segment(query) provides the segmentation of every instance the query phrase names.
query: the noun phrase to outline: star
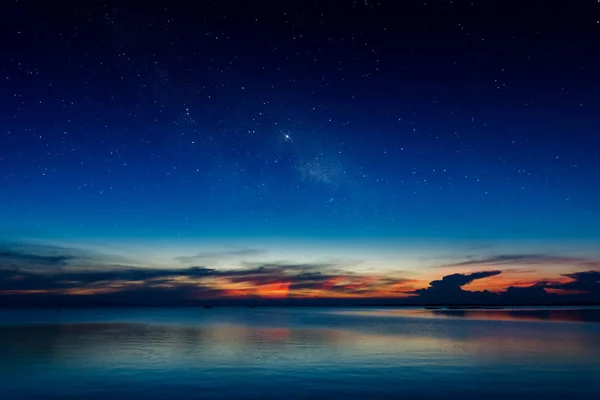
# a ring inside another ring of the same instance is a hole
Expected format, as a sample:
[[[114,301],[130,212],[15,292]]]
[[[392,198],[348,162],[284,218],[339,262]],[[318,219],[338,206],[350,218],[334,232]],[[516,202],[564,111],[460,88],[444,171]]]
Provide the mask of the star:
[[[289,142],[294,143],[294,141],[289,134],[282,132],[281,132],[283,136],[283,140],[286,142]]]

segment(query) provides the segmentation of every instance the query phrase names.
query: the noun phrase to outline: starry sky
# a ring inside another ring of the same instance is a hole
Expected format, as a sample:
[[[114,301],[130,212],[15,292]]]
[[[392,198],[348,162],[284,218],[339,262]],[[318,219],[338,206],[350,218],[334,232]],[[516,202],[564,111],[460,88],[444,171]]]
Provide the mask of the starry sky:
[[[180,2],[5,2],[0,24],[0,303],[42,302],[57,298],[84,303],[91,300],[169,303],[214,300],[396,300],[400,302],[600,302],[600,96],[600,4],[591,0],[573,2],[433,1],[204,1],[191,6]]]

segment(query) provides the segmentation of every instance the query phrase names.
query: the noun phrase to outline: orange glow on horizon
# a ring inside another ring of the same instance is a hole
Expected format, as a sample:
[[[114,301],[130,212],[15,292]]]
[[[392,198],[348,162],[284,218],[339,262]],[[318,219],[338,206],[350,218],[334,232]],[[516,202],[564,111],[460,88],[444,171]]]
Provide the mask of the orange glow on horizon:
[[[256,288],[257,293],[260,297],[277,298],[284,298],[288,296],[289,292],[290,282],[278,282],[274,283],[261,285]]]
[[[571,279],[563,276],[551,279],[540,275],[540,273],[536,271],[517,272],[507,271],[498,275],[476,280],[462,287],[464,290],[473,291],[482,291],[486,290],[498,293],[503,292],[509,287],[531,287],[543,281],[550,281],[558,283],[565,283],[571,281]]]
[[[343,273],[339,271],[334,275],[304,274],[294,270],[288,271],[267,268],[257,271],[226,273],[209,276],[178,276],[154,277],[144,280],[109,280],[87,283],[74,281],[69,283],[71,287],[41,289],[37,290],[3,290],[0,294],[9,295],[36,295],[40,294],[55,295],[89,296],[116,293],[124,293],[141,289],[155,290],[159,292],[171,290],[177,298],[202,300],[227,298],[304,299],[344,299],[407,298],[418,296],[409,292],[429,287],[430,282],[456,273],[468,275],[470,268],[453,271],[449,269],[440,274],[439,268],[425,271],[416,279],[405,279],[403,274],[383,271],[376,272],[372,271],[362,273],[354,272]],[[510,268],[505,270],[500,274],[477,279],[461,287],[464,291],[489,291],[501,294],[510,287],[531,287],[545,282],[564,283],[572,281],[570,277],[553,273],[547,269],[542,270]],[[545,292],[561,295],[572,295],[586,293],[581,291],[554,289],[547,288]],[[474,271],[492,271],[491,267],[485,268],[479,265]]]

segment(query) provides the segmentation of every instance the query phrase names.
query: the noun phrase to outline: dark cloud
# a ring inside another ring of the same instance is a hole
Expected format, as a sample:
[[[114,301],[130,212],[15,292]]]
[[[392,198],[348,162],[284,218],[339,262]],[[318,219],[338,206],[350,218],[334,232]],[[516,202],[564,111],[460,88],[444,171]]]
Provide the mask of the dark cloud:
[[[162,282],[179,278],[199,279],[211,277],[221,277],[235,283],[246,282],[250,284],[259,285],[283,281],[312,282],[322,281],[328,279],[330,275],[321,274],[318,269],[327,268],[333,264],[275,264],[271,263],[252,268],[246,268],[231,270],[220,270],[204,267],[196,267],[172,269],[135,268],[122,266],[118,268],[97,270],[88,268],[65,269],[31,270],[27,268],[0,268],[0,290],[16,291],[21,290],[55,290],[71,288],[84,288],[104,283],[109,284],[113,282]]]
[[[428,288],[406,292],[411,281],[400,276],[376,276],[348,271],[348,265],[342,262],[302,263],[277,262],[261,263],[246,263],[242,268],[226,270],[200,266],[185,268],[143,268],[114,263],[114,259],[73,249],[45,246],[0,244],[0,294],[5,300],[8,295],[40,302],[44,295],[84,294],[87,302],[90,298],[144,304],[174,303],[217,298],[226,299],[230,296],[242,296],[246,298],[259,298],[261,287],[272,285],[277,290],[289,291],[290,298],[303,291],[315,291],[320,295],[341,296],[390,296],[405,293],[413,294],[411,299],[393,301],[413,303],[464,304],[511,303],[515,304],[550,303],[574,301],[581,302],[600,302],[600,271],[594,269],[598,262],[539,255],[504,255],[487,258],[488,263],[523,264],[541,260],[577,260],[580,265],[590,266],[591,270],[564,274],[569,282],[539,281],[525,287],[526,282],[500,293],[464,290],[463,287],[471,282],[500,274],[499,270],[483,271],[466,274],[456,273],[431,282]],[[197,259],[262,254],[258,249],[240,249],[227,252],[199,253]],[[452,265],[473,265],[485,262],[480,259]]]
[[[348,277],[352,273],[339,271],[337,264],[329,263],[304,263],[300,264],[288,263],[265,263],[250,268],[237,270],[221,271],[220,276],[227,277],[231,282],[238,283],[246,283],[254,285],[262,285],[283,282],[288,282],[290,285],[290,289],[314,289],[321,288],[325,283],[341,274]]]
[[[388,293],[392,292],[390,288],[394,285],[409,282],[402,278],[366,276],[343,270],[343,264],[327,263],[264,263],[256,266],[227,270],[220,270],[204,267],[197,267],[173,269],[160,269],[124,267],[98,270],[88,268],[50,269],[45,271],[21,269],[0,269],[0,292],[17,294],[34,291],[48,293],[81,293],[105,296],[105,292],[114,292],[111,298],[121,298],[124,293],[131,293],[137,299],[142,288],[147,291],[157,290],[163,298],[165,291],[171,291],[173,296],[179,296],[182,301],[205,296],[213,296],[217,293],[224,297],[232,294],[227,290],[230,285],[240,295],[251,297],[260,293],[260,288],[266,285],[280,285],[290,291],[290,296],[294,296],[294,291],[305,290],[321,290],[325,293],[354,295],[368,293],[377,294],[380,289],[388,289]],[[218,278],[220,283],[216,287],[212,278]]]
[[[65,255],[49,256],[51,255],[46,256],[35,254],[31,254],[21,253],[13,251],[5,251],[0,253],[0,261],[10,261],[8,262],[15,261],[24,262],[37,264],[56,265],[65,265],[75,257]]]
[[[528,287],[518,287],[512,286],[507,288],[504,292],[500,293],[501,300],[508,303],[521,304],[542,303],[547,302],[556,296],[547,293],[544,289],[542,285],[536,284]]]
[[[566,265],[580,264],[589,261],[585,259],[576,257],[568,257],[545,254],[502,254],[500,255],[495,255],[483,258],[475,258],[455,263],[440,265],[439,268],[454,267],[461,267],[479,265],[522,265],[543,264]]]
[[[418,295],[422,300],[427,302],[444,303],[485,303],[496,300],[497,294],[487,291],[476,292],[463,290],[462,287],[475,280],[497,275],[502,271],[481,271],[469,274],[454,274],[446,276],[439,280],[432,281],[428,288],[416,290],[409,293]]]
[[[101,283],[161,280],[178,277],[185,277],[194,278],[212,276],[218,273],[213,269],[198,267],[183,269],[151,269],[133,268],[105,271],[74,270],[68,271],[53,271],[45,273],[16,270],[0,270],[0,291],[37,290],[44,290],[48,291],[73,288],[84,288]]]
[[[330,270],[345,266],[345,264],[336,262],[314,263],[299,263],[277,262],[272,262],[268,263],[245,263],[246,266],[258,269],[273,269],[293,271],[300,271],[319,270],[317,271]]]
[[[221,251],[212,251],[200,252],[194,255],[188,256],[184,256],[176,257],[175,260],[186,263],[199,261],[206,260],[215,260],[224,258],[235,257],[245,257],[263,255],[267,253],[267,251],[259,249],[247,248],[245,249],[241,249]]]
[[[440,280],[432,281],[430,284],[433,289],[442,289],[454,287],[461,287],[475,280],[484,278],[496,275],[500,275],[501,271],[496,270],[494,271],[485,271],[477,272],[469,274],[458,274],[460,273],[449,275],[444,277]]]
[[[429,303],[446,304],[562,304],[571,302],[590,303],[596,303],[600,301],[600,271],[586,271],[566,274],[562,275],[572,279],[569,283],[540,281],[525,287],[510,286],[505,291],[498,293],[493,293],[486,290],[482,291],[467,291],[461,287],[477,279],[481,279],[500,274],[500,271],[483,271],[470,274],[453,274],[444,277],[440,280],[432,281],[428,288],[407,292],[418,296],[418,300]],[[567,291],[575,291],[579,294],[561,295],[547,292],[546,289],[559,289]]]
[[[600,294],[600,271],[585,271],[567,274],[562,275],[572,279],[572,281],[564,283],[554,283],[545,285],[545,287],[549,288],[567,290],[573,290],[584,291],[589,293]]]
[[[353,273],[340,270],[341,265],[333,263],[282,263],[269,263],[257,264],[247,263],[248,269],[244,269],[224,272],[231,281],[237,283],[245,282],[257,285],[268,284],[285,281],[290,283],[290,289],[316,289],[321,287],[328,281],[340,275],[349,276]]]
[[[56,266],[67,265],[69,261],[75,259],[76,257],[72,255],[62,254],[53,255],[49,254],[34,254],[13,250],[4,250],[0,252],[0,265],[8,263],[17,264],[25,263],[30,264]]]
[[[240,271],[234,276],[228,275],[233,282],[246,282],[259,285],[285,281],[289,283],[289,290],[314,289],[326,289],[336,293],[356,294],[365,293],[376,293],[378,289],[412,281],[408,279],[397,277],[385,277],[367,276],[350,272],[343,269],[344,264],[330,263],[309,263],[301,264],[279,263],[268,263],[250,270]]]
[[[203,278],[218,277],[233,283],[248,283],[248,285],[262,285],[285,281],[295,288],[306,287],[317,287],[336,275],[335,269],[340,268],[342,264],[328,263],[261,263],[249,264],[243,268],[231,270],[218,270],[201,266],[188,268],[139,268],[100,262],[105,257],[89,254],[84,256],[77,251],[65,248],[50,248],[42,246],[21,244],[0,246],[0,291],[58,291],[68,289],[97,288],[103,284],[110,285],[115,282],[125,285],[129,282],[155,284],[167,281],[172,282],[172,288],[182,284],[180,278],[193,279],[198,285]],[[266,252],[258,249],[240,249],[224,252],[210,252],[200,253],[192,257],[179,257],[180,261],[194,259],[257,255]],[[88,257],[83,266],[80,261]]]
[[[97,270],[122,268],[122,266],[130,261],[120,256],[101,254],[76,248],[59,246],[52,246],[33,243],[18,243],[0,242],[0,269],[14,269],[45,272],[55,269],[75,268],[74,267],[84,268],[88,267]]]
[[[127,287],[114,293],[102,294],[96,296],[95,298],[109,300],[112,302],[136,304],[167,305],[177,305],[186,303],[193,304],[192,301],[203,299],[213,299],[225,295],[224,291],[212,287],[196,283],[192,284],[179,284],[173,287],[164,287],[147,284],[138,285]]]

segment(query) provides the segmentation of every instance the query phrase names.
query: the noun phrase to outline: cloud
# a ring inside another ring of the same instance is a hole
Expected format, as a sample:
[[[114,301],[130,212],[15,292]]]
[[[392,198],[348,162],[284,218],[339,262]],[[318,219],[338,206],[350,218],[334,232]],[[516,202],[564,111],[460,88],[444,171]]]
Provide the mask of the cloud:
[[[437,268],[460,267],[483,265],[532,265],[541,264],[564,265],[580,264],[589,261],[585,259],[577,257],[568,257],[545,254],[503,254],[499,255],[495,255],[483,258],[470,259],[460,262],[441,265]]]
[[[495,270],[451,274],[430,282],[427,288],[414,290],[415,281],[404,278],[399,271],[383,276],[372,273],[361,273],[350,270],[349,264],[339,261],[304,263],[284,262],[246,262],[238,269],[227,269],[198,266],[186,268],[146,268],[116,263],[114,258],[75,249],[30,245],[0,245],[0,301],[11,303],[8,297],[24,299],[41,304],[45,301],[41,296],[78,297],[82,302],[100,299],[104,301],[160,304],[164,302],[171,304],[191,302],[203,299],[267,299],[280,298],[308,300],[324,299],[394,299],[399,302],[451,304],[469,303],[473,304],[504,303],[521,304],[569,302],[592,302],[600,300],[600,271],[594,269],[563,274],[561,280],[525,281],[498,293],[487,291],[470,291],[462,288],[474,281],[498,275],[501,271]],[[222,252],[204,252],[191,256],[177,257],[178,261],[208,261],[222,257],[264,254],[257,249],[238,249]],[[505,255],[488,258],[497,262],[525,263],[535,259],[541,259],[539,255]],[[595,267],[594,261],[577,264]],[[398,298],[404,296],[413,296],[403,301]]]
[[[589,260],[579,264],[579,267],[585,268],[591,270],[596,271],[600,270],[600,261],[598,260]]]
[[[360,292],[376,292],[381,289],[389,288],[395,285],[407,282],[410,280],[400,278],[369,276],[346,271],[342,268],[344,264],[330,263],[282,263],[266,263],[258,265],[254,265],[249,268],[236,270],[222,271],[218,273],[220,277],[228,279],[232,284],[243,284],[251,294],[254,288],[259,288],[264,285],[285,284],[289,291],[289,295],[298,295],[300,291],[307,290],[318,291],[325,295],[356,294]]]
[[[509,269],[502,269],[503,273],[518,274],[530,274],[535,273],[538,271],[535,269],[524,269],[516,268],[513,268]]]
[[[502,301],[507,303],[522,304],[542,303],[550,301],[554,296],[546,292],[542,285],[536,284],[526,287],[520,287],[510,286],[503,292],[499,294]]]
[[[554,283],[546,284],[545,287],[554,289],[569,290],[583,291],[594,294],[600,294],[600,271],[589,270],[591,271],[587,271],[565,274],[562,275],[573,280],[565,283]]]
[[[184,269],[158,269],[130,268],[110,270],[58,270],[45,272],[16,270],[0,270],[0,291],[39,290],[52,291],[62,289],[84,288],[101,283],[124,282],[156,281],[180,277],[197,278],[216,275],[216,271],[208,268],[196,267]]]
[[[464,303],[469,302],[476,303],[494,301],[497,295],[486,290],[481,292],[469,291],[464,290],[461,288],[475,280],[497,275],[502,272],[495,270],[493,271],[482,271],[469,274],[455,274],[444,276],[441,280],[437,280],[430,282],[430,287],[409,292],[418,296],[425,301],[429,302],[444,303]]]
[[[107,268],[120,267],[129,260],[119,256],[101,254],[76,248],[59,246],[52,246],[33,243],[14,243],[0,242],[0,269],[6,269],[8,268],[26,270],[33,270],[38,269],[42,271],[47,271],[51,269],[61,269],[77,267],[83,268],[87,267],[99,269]]]
[[[496,275],[500,275],[501,271],[496,270],[492,271],[485,271],[477,272],[469,274],[454,274],[443,277],[442,280],[433,281],[430,283],[431,287],[436,289],[443,288],[457,287],[461,287],[470,283],[474,280],[480,279]]]
[[[259,249],[246,248],[246,249],[229,250],[221,251],[212,251],[200,252],[194,255],[188,256],[183,256],[175,257],[175,260],[186,263],[199,261],[206,260],[215,260],[224,258],[235,257],[247,257],[263,255],[267,253],[267,251]]]
[[[74,257],[66,255],[44,255],[30,254],[13,251],[5,251],[0,253],[0,262],[22,262],[38,264],[49,265],[66,265],[69,261],[73,259]]]
[[[119,267],[113,266],[113,269],[77,268],[48,269],[44,270],[23,268],[0,269],[0,292],[4,294],[22,294],[33,293],[103,295],[114,294],[113,298],[121,298],[130,292],[137,297],[142,289],[146,291],[155,290],[165,296],[166,291],[171,291],[170,299],[180,296],[181,301],[217,295],[223,298],[286,297],[321,297],[359,296],[365,294],[376,296],[382,293],[402,295],[395,287],[411,282],[400,277],[388,277],[359,274],[344,270],[344,263],[300,263],[270,262],[272,263],[252,264],[242,268],[227,270],[204,267],[179,268],[169,269]]]
[[[466,291],[462,287],[475,280],[497,275],[502,271],[495,271],[484,271],[467,274],[454,274],[445,276],[440,280],[431,281],[428,288],[415,290],[408,293],[418,296],[418,300],[429,303],[447,304],[563,304],[567,302],[596,303],[600,301],[600,271],[587,271],[564,274],[562,276],[573,279],[569,282],[559,282],[539,281],[524,287],[511,286],[498,293],[494,293],[486,290],[482,291]],[[564,294],[550,293],[545,289],[557,289]]]
[[[58,247],[35,245],[20,245],[9,243],[0,243],[0,267],[8,264],[17,265],[21,264],[53,266],[61,266],[66,265],[70,262],[82,256],[81,252],[69,249]]]
[[[76,292],[92,294],[110,290],[115,292],[142,287],[174,290],[191,285],[197,288],[210,286],[224,294],[234,290],[247,295],[255,294],[261,286],[283,284],[293,290],[312,287],[317,289],[339,274],[350,276],[352,273],[342,271],[343,264],[333,263],[249,263],[243,268],[228,270],[210,268],[202,266],[187,268],[149,268],[120,265],[108,257],[98,254],[85,253],[76,249],[42,246],[34,244],[1,244],[0,249],[0,291],[13,293],[27,291],[63,293],[72,293]],[[244,256],[254,256],[267,253],[258,249],[244,248],[225,251],[204,252],[189,256],[176,257],[179,262],[209,261],[225,257]]]

